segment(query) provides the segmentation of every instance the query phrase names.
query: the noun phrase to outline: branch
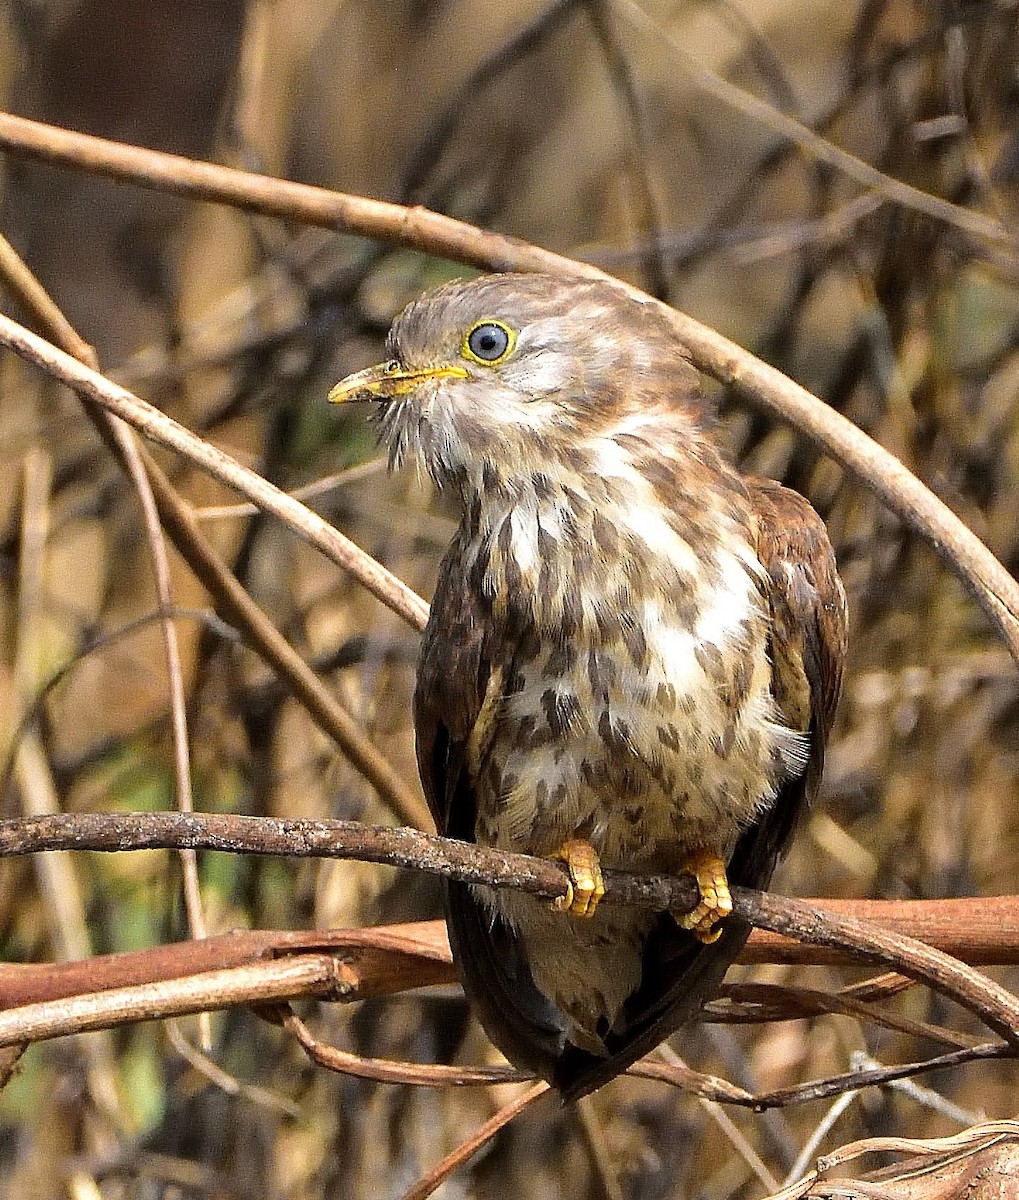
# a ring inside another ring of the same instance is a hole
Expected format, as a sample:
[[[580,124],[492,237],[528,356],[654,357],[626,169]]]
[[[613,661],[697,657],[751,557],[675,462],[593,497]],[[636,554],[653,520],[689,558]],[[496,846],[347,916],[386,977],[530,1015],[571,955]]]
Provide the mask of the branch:
[[[553,901],[567,892],[567,869],[558,862],[500,851],[402,828],[364,826],[355,822],[260,818],[221,814],[137,813],[129,814],[65,814],[0,822],[0,858],[54,849],[113,851],[167,848],[351,859],[413,868],[470,883],[515,888]],[[881,964],[925,984],[970,1010],[1014,1048],[1019,1040],[1019,1001],[1000,985],[943,952],[897,932],[857,918],[818,910],[804,903],[742,888],[733,888],[734,914],[752,924],[812,945],[850,950],[859,961]],[[604,903],[623,903],[678,913],[688,912],[698,900],[692,877],[637,876],[606,870]]]
[[[0,1012],[0,1047],[19,1045],[71,1034],[111,1028],[141,1021],[205,1012],[245,1004],[266,1004],[304,994],[329,999],[342,999],[346,993],[341,964],[330,954],[308,954],[291,958],[193,974],[181,978],[80,994],[58,1000],[45,1001]],[[188,945],[201,945],[197,940]]]
[[[0,146],[16,153],[154,189],[230,205],[246,210],[391,242],[489,271],[546,271],[558,275],[609,278],[595,268],[501,234],[491,233],[430,211],[344,194],[126,145],[0,113]],[[821,446],[933,546],[945,562],[967,584],[1015,658],[1019,662],[1019,585],[974,533],[891,453],[803,388],[728,339],[686,315],[663,305],[659,306],[698,369],[737,390],[741,396],[787,422]],[[405,595],[406,620],[423,619],[421,609]],[[629,287],[630,293],[651,302],[645,295]],[[342,557],[353,557],[348,543]],[[70,385],[81,391],[86,383]]]
[[[462,1142],[436,1166],[404,1193],[400,1200],[426,1200],[461,1166],[501,1129],[549,1091],[549,1085],[543,1081],[535,1084],[521,1095],[503,1106],[471,1136]]]
[[[0,820],[0,858],[57,850],[112,852],[180,848],[297,857],[352,859],[414,869],[471,883],[514,888],[551,901],[567,894],[569,877],[565,866],[556,861],[491,849],[402,827],[368,826],[355,821],[291,819],[203,813],[143,812],[103,814],[59,814],[34,818]],[[637,876],[615,871],[605,871],[606,900],[660,909],[688,912],[697,904],[697,887],[692,877]]]
[[[982,1043],[965,1049],[913,1062],[855,1070],[768,1092],[753,1093],[717,1077],[700,1073],[661,1055],[651,1054],[631,1066],[626,1074],[662,1082],[690,1094],[723,1104],[751,1109],[756,1112],[799,1105],[831,1098],[868,1087],[886,1086],[919,1074],[957,1067],[971,1062],[1016,1058],[1016,1050],[1004,1042]]]
[[[83,396],[119,417],[152,440],[180,454],[231,489],[240,492],[263,510],[276,516],[336,564],[346,570],[393,611],[418,630],[423,629],[429,609],[423,600],[379,563],[313,511],[157,409],[7,317],[0,314],[0,342]]]
[[[326,1068],[384,1083],[432,1087],[482,1085],[522,1080],[526,1076],[508,1066],[482,1067],[435,1065],[367,1058],[321,1042],[286,1008],[286,1002],[302,997],[349,1001],[455,979],[443,922],[423,922],[410,925],[351,930],[277,932],[249,931],[64,964],[5,964],[0,969],[0,1044],[18,1044],[95,1029],[243,1004],[255,1005],[266,1015],[286,1026],[315,1061]],[[853,1071],[764,1093],[754,1093],[652,1055],[630,1068],[630,1073],[674,1086],[693,1095],[757,1110],[801,1104],[973,1061],[1016,1056],[1015,1047],[1004,1042],[968,1044],[925,1060]],[[772,1020],[841,1010],[832,997],[815,996],[820,1004],[795,1003],[790,1011],[773,1005]],[[875,1010],[856,1009],[854,1015],[900,1028],[902,1021]],[[945,1030],[917,1027],[906,1031],[943,1041],[959,1041]],[[770,896],[780,908],[790,903]],[[793,1000],[805,999],[801,988]],[[743,984],[726,990],[746,990]]]

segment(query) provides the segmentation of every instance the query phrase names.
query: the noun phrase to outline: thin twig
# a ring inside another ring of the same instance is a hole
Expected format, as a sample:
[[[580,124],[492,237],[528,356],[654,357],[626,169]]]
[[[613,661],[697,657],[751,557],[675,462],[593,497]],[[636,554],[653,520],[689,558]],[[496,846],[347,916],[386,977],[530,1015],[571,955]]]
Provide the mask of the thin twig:
[[[169,1043],[173,1050],[191,1066],[193,1070],[229,1096],[236,1096],[273,1112],[282,1113],[292,1118],[298,1118],[302,1112],[299,1105],[255,1084],[243,1082],[222,1067],[207,1054],[192,1045],[184,1033],[179,1020],[171,1019],[165,1022],[164,1029]]]
[[[533,1086],[516,1099],[504,1106],[469,1138],[464,1140],[460,1145],[405,1193],[401,1200],[426,1200],[461,1166],[465,1164],[481,1147],[498,1133],[502,1128],[549,1091],[549,1085],[543,1081]]]
[[[641,258],[643,269],[649,282],[648,291],[662,301],[668,301],[669,277],[663,248],[664,242],[658,203],[652,182],[650,165],[651,151],[646,105],[630,62],[617,34],[611,11],[611,0],[585,0],[585,12],[594,30],[605,66],[618,99],[618,104],[629,126],[623,144],[636,202],[638,227],[646,240]]]
[[[190,507],[182,503],[164,474],[151,474],[163,524],[201,582],[209,589],[222,616],[240,631],[246,643],[270,665],[316,723],[334,742],[402,822],[426,830],[433,825],[425,803],[370,740],[358,723],[253,600],[235,575],[227,568],[208,539],[201,532]],[[304,509],[298,500],[291,502]]]
[[[792,1187],[806,1173],[808,1164],[814,1157],[818,1147],[843,1114],[859,1096],[858,1091],[847,1091],[835,1099],[824,1116],[818,1123],[803,1146],[801,1151],[782,1184],[782,1189]]]
[[[582,0],[553,0],[482,58],[458,85],[442,107],[433,115],[416,145],[407,156],[399,191],[399,197],[409,205],[426,202],[425,186],[443,155],[458,125],[464,116],[472,113],[481,93],[513,66],[533,51],[545,45],[556,30],[562,27],[580,6]]]
[[[386,472],[387,464],[385,458],[376,458],[319,478],[287,493],[295,499],[306,502],[342,489],[350,485]],[[201,522],[215,520],[242,518],[257,515],[262,510],[248,501],[235,504],[212,505],[203,506],[194,510],[194,517]]]
[[[172,616],[174,598],[168,554],[153,492],[134,434],[126,424],[104,413],[114,437],[120,446],[122,459],[137,493],[150,552],[168,680],[169,706],[174,767],[176,807],[182,812],[194,812],[187,713],[187,701],[177,628]],[[187,925],[193,938],[207,937],[196,857],[193,851],[180,851]],[[208,1019],[202,1018],[202,1041],[206,1050],[212,1045]]]
[[[712,1021],[719,1023],[762,1023],[778,1019],[805,1018],[835,1013],[849,1016],[915,1037],[924,1038],[956,1048],[965,1048],[976,1044],[977,1038],[886,1011],[845,992],[830,993],[807,988],[753,983],[722,984],[716,1000],[709,1003],[707,1011]]]
[[[620,1185],[617,1172],[609,1156],[603,1125],[594,1104],[592,1096],[583,1096],[573,1107],[575,1120],[581,1137],[591,1161],[592,1170],[603,1200],[626,1200]]]
[[[312,1061],[332,1071],[382,1083],[440,1088],[528,1082],[534,1076],[509,1066],[463,1067],[440,1064],[420,1064],[363,1057],[319,1041],[295,1014],[287,1008],[281,1018],[281,1023],[299,1042]]]
[[[815,159],[835,168],[864,187],[881,193],[900,206],[923,214],[931,219],[951,226],[992,244],[1002,244],[1015,248],[1019,245],[1009,227],[1002,221],[958,206],[886,174],[829,141],[789,115],[725,79],[705,66],[635,0],[612,0],[613,4],[659,45],[663,39],[667,42],[677,63],[707,93],[798,147]]]
[[[102,653],[155,622],[160,622],[168,615],[174,620],[190,620],[200,622],[212,633],[219,637],[239,640],[238,632],[210,611],[175,607],[170,613],[150,612],[138,617],[111,631],[89,640],[77,648],[74,655],[57,668],[43,681],[36,684],[30,697],[10,738],[6,758],[0,765],[0,806],[10,784],[17,753],[23,740],[37,720],[41,717],[45,703],[54,689],[91,655]]]
[[[717,1101],[700,1096],[698,1101],[702,1109],[718,1127],[739,1155],[764,1187],[771,1191],[778,1190],[779,1182],[771,1172],[746,1137]],[[689,1069],[687,1065],[668,1043],[662,1043],[657,1049],[658,1056],[665,1062],[674,1068]]]
[[[915,1080],[908,1078],[890,1081],[889,1087],[914,1101],[965,1128],[979,1124],[986,1120],[986,1112],[973,1112],[953,1103],[938,1091],[917,1084]],[[851,1060],[854,1068],[863,1069],[880,1068],[883,1064],[865,1052],[855,1051]]]
[[[887,1085],[899,1079],[939,1070],[953,1068],[972,1062],[1016,1058],[1016,1050],[1005,1042],[993,1042],[926,1059],[866,1071],[852,1071],[764,1093],[752,1093],[719,1079],[689,1071],[679,1072],[672,1066],[650,1056],[631,1066],[629,1073],[645,1078],[657,1080],[693,1094],[760,1112],[827,1099],[866,1087]]]

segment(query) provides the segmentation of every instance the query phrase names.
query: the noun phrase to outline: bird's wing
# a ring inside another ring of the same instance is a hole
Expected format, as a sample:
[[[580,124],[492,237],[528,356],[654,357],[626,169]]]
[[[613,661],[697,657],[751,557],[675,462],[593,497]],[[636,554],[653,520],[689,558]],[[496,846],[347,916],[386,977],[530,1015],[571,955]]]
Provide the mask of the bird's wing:
[[[489,654],[490,624],[470,588],[455,585],[457,545],[454,541],[442,563],[421,648],[414,701],[414,717],[419,774],[428,804],[440,834],[473,840],[474,804],[463,792],[468,740],[479,715],[491,668]]]
[[[492,717],[484,702],[493,673],[510,668],[515,646],[500,635],[484,602],[464,582],[464,574],[458,565],[459,547],[454,541],[442,565],[421,650],[415,696],[415,724],[419,770],[428,803],[440,834],[468,841],[475,841],[476,802],[469,764],[471,739],[479,737],[478,724]],[[488,1035],[513,1061],[549,1078],[561,1054],[566,1036],[566,1019],[535,986],[517,937],[469,885],[450,880],[446,884],[447,923],[454,960],[466,990]]]
[[[771,623],[770,653],[773,669],[773,693],[787,724],[806,733],[809,740],[809,759],[802,775],[786,784],[762,822],[740,841],[730,867],[730,879],[747,886],[765,887],[807,803],[818,790],[826,745],[840,694],[847,641],[847,614],[846,599],[824,523],[808,502],[800,495],[771,480],[749,480],[749,485],[758,521],[758,556],[768,576]]]
[[[770,652],[773,666],[775,698],[788,725],[803,731],[809,739],[809,760],[803,773],[783,786],[773,806],[741,836],[726,870],[731,885],[765,888],[806,804],[817,790],[823,765],[824,751],[839,695],[846,647],[846,602],[825,526],[806,499],[770,480],[748,480],[748,485],[758,520],[758,556],[766,572],[772,630]],[[625,1005],[624,1019],[605,1040],[611,1056],[604,1060],[567,1045],[556,1067],[555,1082],[567,1100],[599,1088],[696,1015],[714,993],[751,932],[747,923],[728,917],[718,942],[702,946],[665,913],[656,920],[645,947],[641,985]]]

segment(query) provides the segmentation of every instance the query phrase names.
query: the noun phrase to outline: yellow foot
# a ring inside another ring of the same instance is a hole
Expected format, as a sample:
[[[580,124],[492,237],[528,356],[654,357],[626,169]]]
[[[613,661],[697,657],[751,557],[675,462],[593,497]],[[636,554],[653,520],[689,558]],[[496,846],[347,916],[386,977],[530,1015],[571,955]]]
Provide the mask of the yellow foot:
[[[588,841],[581,839],[571,839],[563,845],[554,857],[566,862],[570,876],[567,894],[555,900],[553,906],[556,911],[568,912],[572,915],[589,918],[593,916],[605,891],[600,864],[597,853]]]
[[[692,911],[676,918],[682,928],[690,930],[702,943],[709,944],[715,942],[721,935],[721,921],[732,912],[732,900],[729,889],[724,862],[712,851],[698,851],[690,856],[683,868],[684,873],[692,874],[698,883],[700,901]]]

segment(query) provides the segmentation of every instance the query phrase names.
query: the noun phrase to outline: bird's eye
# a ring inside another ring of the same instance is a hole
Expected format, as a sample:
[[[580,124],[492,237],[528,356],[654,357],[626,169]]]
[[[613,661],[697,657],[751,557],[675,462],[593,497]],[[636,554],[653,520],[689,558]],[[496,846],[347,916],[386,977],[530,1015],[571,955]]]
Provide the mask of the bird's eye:
[[[512,352],[516,341],[516,333],[508,326],[496,321],[486,320],[476,324],[467,332],[461,347],[461,352],[464,357],[488,366],[498,365]]]

